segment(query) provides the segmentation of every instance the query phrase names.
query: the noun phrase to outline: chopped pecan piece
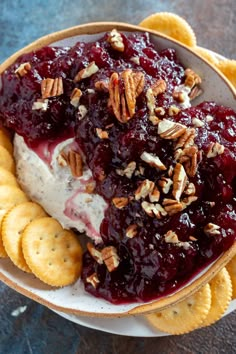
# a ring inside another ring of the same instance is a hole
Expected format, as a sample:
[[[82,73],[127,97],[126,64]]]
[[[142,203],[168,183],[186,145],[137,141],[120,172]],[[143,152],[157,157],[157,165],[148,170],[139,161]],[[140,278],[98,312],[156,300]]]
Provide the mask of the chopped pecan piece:
[[[203,127],[204,126],[204,122],[197,118],[193,118],[192,121],[193,125],[198,128]]]
[[[162,177],[161,178],[158,182],[158,184],[162,189],[162,191],[164,194],[168,194],[169,191],[171,186],[173,183],[173,182],[170,178]]]
[[[193,87],[189,95],[190,101],[194,100],[196,98],[202,94],[203,92],[198,86],[194,86],[196,87]]]
[[[193,236],[189,236],[189,240],[194,242],[197,241],[197,240],[198,239]]]
[[[70,99],[70,101],[71,105],[72,105],[77,108],[79,106],[79,102],[82,95],[82,91],[80,89],[76,88],[75,87],[71,94]]]
[[[95,89],[98,91],[108,92],[109,90],[109,81],[107,80],[98,80],[100,81],[96,81],[94,87],[95,85]]]
[[[179,243],[179,240],[177,235],[174,231],[170,230],[165,234],[164,233],[165,242],[168,243]]]
[[[147,152],[143,152],[141,155],[141,159],[148,164],[153,167],[157,168],[161,170],[166,170],[166,166],[162,163],[158,156],[155,155]]]
[[[169,116],[173,116],[179,113],[180,112],[180,108],[177,107],[173,105],[169,107],[168,112]]]
[[[60,77],[58,78],[53,79],[49,78],[43,79],[41,82],[41,91],[42,97],[43,99],[51,97],[59,96],[63,94],[63,84],[62,77]]]
[[[189,196],[187,197],[182,200],[182,204],[183,203],[185,207],[189,206],[189,205],[194,202],[199,198],[196,196]]]
[[[95,288],[98,286],[99,282],[100,282],[98,278],[97,273],[94,272],[93,274],[86,278],[86,282],[89,283]]]
[[[95,188],[95,182],[91,182],[87,184],[86,185],[85,189],[86,193],[91,194],[94,192]]]
[[[112,201],[116,208],[121,209],[128,205],[129,201],[130,200],[126,197],[116,197],[112,199]]]
[[[214,120],[214,117],[210,115],[207,115],[206,118],[206,122],[210,122]]]
[[[125,48],[124,46],[123,39],[120,33],[115,29],[113,29],[109,34],[107,40],[111,45],[113,49],[118,51],[123,52]]]
[[[89,63],[88,66],[78,72],[75,77],[74,80],[75,83],[81,81],[83,79],[90,77],[94,74],[99,70],[98,66],[95,63],[95,61],[93,61]]]
[[[136,163],[135,161],[131,161],[124,170],[120,169],[116,169],[117,174],[123,176],[125,176],[130,179],[132,176],[136,168]]]
[[[128,226],[126,230],[126,235],[128,238],[132,238],[136,236],[137,234],[137,225],[135,224],[131,224],[133,225]]]
[[[155,110],[155,114],[157,114],[159,116],[164,116],[165,114],[165,109],[162,107],[156,107]]]
[[[141,205],[143,209],[146,213],[148,215],[151,217],[156,217],[157,219],[161,219],[162,217],[167,215],[167,213],[163,207],[159,204],[150,203],[145,201],[143,201]]]
[[[68,165],[67,160],[67,156],[62,152],[57,156],[57,160],[58,164],[62,167],[66,167]]]
[[[224,150],[224,146],[220,144],[217,142],[213,143],[210,143],[209,147],[208,148],[207,154],[207,158],[212,158],[217,156],[218,155],[223,154]]]
[[[175,151],[175,160],[184,165],[186,172],[189,177],[193,177],[196,173],[197,171],[198,161],[198,155],[199,153],[196,146],[190,146],[192,147],[181,149],[179,149]]]
[[[93,245],[93,244],[89,242],[88,241],[87,246],[88,251],[92,257],[98,264],[102,264],[103,262],[103,260],[101,252],[96,249]]]
[[[73,150],[68,151],[67,160],[69,166],[71,170],[72,175],[75,177],[81,177],[83,174],[83,163],[81,155],[77,152]]]
[[[179,163],[177,163],[174,169],[173,182],[173,189],[172,193],[174,197],[178,202],[186,186],[187,180],[187,176],[184,167]]]
[[[174,99],[178,102],[183,103],[185,100],[185,94],[183,92],[179,91],[174,91],[172,95]]]
[[[108,139],[109,137],[108,132],[104,130],[103,130],[100,128],[96,128],[96,132],[98,137],[101,139]]]
[[[219,234],[220,234],[220,230],[219,232],[220,226],[217,225],[213,223],[208,223],[204,228],[204,233],[208,236],[215,236]]]
[[[155,113],[154,115],[156,101],[151,88],[149,88],[146,92],[147,106],[149,110],[150,116],[155,116]]]
[[[130,58],[130,62],[131,61],[136,64],[139,65],[140,65],[140,58],[138,56],[134,56]]]
[[[119,265],[120,259],[117,253],[117,251],[115,247],[113,246],[109,246],[102,249],[101,254],[102,254],[102,258],[109,272],[116,270]]]
[[[88,112],[87,108],[83,105],[79,105],[78,109],[78,113],[77,113],[79,121],[80,120],[81,120],[85,117]]]
[[[183,203],[176,201],[178,200],[165,198],[163,201],[163,205],[165,210],[170,216],[182,211],[183,210],[185,209],[185,205],[184,207]]]
[[[168,176],[171,177],[173,176],[174,171],[174,167],[171,165],[170,164],[168,171]]]
[[[190,196],[194,195],[196,193],[196,189],[194,184],[191,182],[189,183],[188,183],[184,191],[184,194]]]
[[[147,179],[143,180],[135,192],[135,200],[140,200],[142,198],[146,198],[153,190],[155,186],[154,182],[151,181]]]
[[[160,120],[157,116],[153,115],[151,115],[150,114],[149,119],[152,123],[154,126],[158,125],[160,121]]]
[[[179,137],[184,134],[187,128],[187,127],[179,123],[174,122],[167,119],[163,119],[158,125],[158,134],[159,134],[161,138],[168,139],[175,139]]]
[[[189,87],[192,88],[196,85],[201,83],[202,81],[199,75],[195,73],[192,69],[188,68],[185,71],[185,75],[186,77],[184,85]]]
[[[137,98],[142,92],[144,88],[145,81],[145,77],[143,73],[141,72],[134,72],[132,73],[135,89],[135,94]]]
[[[175,144],[175,149],[183,148],[187,148],[193,145],[194,145],[194,140],[196,133],[195,129],[193,128],[187,128],[183,135],[180,136],[178,140],[176,146]]]
[[[19,66],[15,71],[15,74],[20,77],[22,77],[26,75],[31,69],[31,64],[28,62],[24,62],[26,63],[23,63],[20,65]]]
[[[37,99],[37,101],[33,103],[32,110],[39,110],[46,111],[48,107],[48,99]]]
[[[152,84],[150,88],[151,88],[153,96],[155,97],[159,95],[160,94],[164,93],[166,90],[167,85],[166,84],[165,80],[161,79],[158,80]]]
[[[149,193],[149,199],[151,203],[154,203],[159,201],[160,197],[160,192],[156,186],[155,186],[151,193]]]

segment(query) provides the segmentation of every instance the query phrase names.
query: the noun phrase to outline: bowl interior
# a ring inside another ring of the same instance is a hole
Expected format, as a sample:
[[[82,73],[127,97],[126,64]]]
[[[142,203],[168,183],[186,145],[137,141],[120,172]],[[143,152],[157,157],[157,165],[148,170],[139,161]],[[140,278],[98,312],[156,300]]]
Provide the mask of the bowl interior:
[[[7,259],[0,259],[0,279],[14,289],[27,296],[56,310],[71,313],[82,315],[110,317],[123,316],[134,314],[140,314],[156,310],[170,305],[186,297],[212,278],[232,257],[236,252],[236,243],[212,264],[194,278],[180,290],[173,294],[164,298],[145,304],[141,304],[113,305],[102,299],[96,298],[85,292],[82,282],[79,279],[74,285],[58,289],[54,289],[44,284],[32,275],[25,273],[18,269]],[[203,95],[194,101],[194,105],[204,100],[213,100],[220,104],[236,108],[235,91],[231,84],[213,67],[188,48],[175,41],[153,31],[148,31],[155,46],[158,50],[170,47],[176,50],[179,59],[185,67],[189,67],[196,71],[201,77],[203,81],[202,83]],[[0,67],[0,73],[2,72],[18,58],[22,54],[37,49],[46,45],[59,45],[70,46],[74,44],[79,40],[90,41],[100,37],[105,32],[115,28],[124,31],[139,31],[144,32],[145,30],[139,27],[121,23],[93,23],[75,27],[70,29],[58,32],[44,37],[24,48],[6,60]]]

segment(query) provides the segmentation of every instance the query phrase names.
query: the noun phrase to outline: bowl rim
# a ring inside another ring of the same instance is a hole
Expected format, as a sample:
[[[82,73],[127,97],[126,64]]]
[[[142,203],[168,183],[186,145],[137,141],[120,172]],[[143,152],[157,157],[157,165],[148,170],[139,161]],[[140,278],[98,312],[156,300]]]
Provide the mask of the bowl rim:
[[[117,317],[123,317],[133,315],[142,315],[166,308],[183,300],[194,293],[202,286],[211,280],[217,272],[219,272],[229,261],[236,253],[236,240],[233,245],[225,252],[211,265],[207,271],[192,282],[176,292],[172,294],[148,303],[135,303],[134,308],[125,312],[118,313],[114,312],[109,313],[91,312],[67,308],[53,303],[37,295],[8,278],[0,269],[0,280],[13,289],[39,303],[55,310],[71,314],[94,317],[112,318]],[[213,65],[196,53],[189,47],[180,42],[173,39],[159,32],[122,22],[91,22],[69,28],[49,34],[38,39],[16,52],[5,60],[0,66],[0,74],[16,61],[17,58],[21,55],[66,38],[73,37],[77,35],[94,34],[100,33],[112,30],[114,27],[118,30],[132,32],[147,32],[156,36],[167,40],[187,50],[211,67],[222,80],[226,83],[235,99],[236,99],[236,90],[230,81]]]

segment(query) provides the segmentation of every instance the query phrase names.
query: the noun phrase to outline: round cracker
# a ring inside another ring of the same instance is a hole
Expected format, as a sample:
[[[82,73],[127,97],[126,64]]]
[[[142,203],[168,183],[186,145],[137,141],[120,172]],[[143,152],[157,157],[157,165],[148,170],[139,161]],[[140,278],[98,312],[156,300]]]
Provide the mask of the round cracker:
[[[206,317],[210,309],[211,303],[211,290],[209,284],[207,284],[198,291],[184,300],[168,308],[158,312],[152,314],[146,315],[147,320],[157,329],[167,333],[175,335],[187,333],[199,327],[202,322]]]
[[[11,172],[2,167],[0,167],[0,185],[6,184],[8,185],[19,186],[16,178]]]
[[[196,37],[194,32],[192,28],[187,21],[183,18],[175,14],[166,12],[159,12],[161,13],[156,13],[149,16],[140,22],[139,26],[157,31],[163,33],[168,36],[191,47],[196,46]]]
[[[0,167],[2,167],[14,174],[15,174],[15,163],[13,157],[6,148],[0,145]]]
[[[1,226],[2,220],[7,211],[11,208],[21,203],[28,201],[28,198],[24,192],[19,188],[15,186],[11,185],[0,185],[0,228],[1,230]],[[7,257],[7,254],[3,245],[1,231],[0,233],[0,257]]]
[[[225,75],[232,84],[236,87],[236,60],[221,60],[217,65],[218,69]]]
[[[66,286],[76,281],[81,274],[82,262],[82,250],[78,238],[74,232],[66,230],[64,230],[57,220],[50,217],[44,217],[32,221],[25,229],[22,235],[22,246],[24,257],[31,271],[40,279],[44,282],[52,286]]]
[[[211,325],[220,319],[223,315],[228,307],[230,302],[232,298],[232,285],[230,276],[226,269],[227,268],[223,268],[209,283],[211,290],[212,299],[211,303],[211,307],[209,312],[201,325],[202,327]]]
[[[197,54],[206,60],[210,63],[214,65],[217,65],[219,62],[216,57],[217,56],[214,56],[211,52],[204,48],[197,46],[193,48],[192,48]]]
[[[23,231],[26,226],[35,219],[46,216],[45,212],[41,206],[33,202],[26,202],[18,205],[14,207],[7,212],[3,218],[2,225],[2,238],[3,244],[8,255],[12,261],[16,266],[22,270],[28,272],[32,272],[26,263],[23,255],[22,248],[21,240]]]
[[[4,130],[0,129],[0,146],[2,146],[8,150],[11,155],[13,152],[13,146],[10,138]]]
[[[235,299],[236,299],[236,256],[234,256],[231,261],[227,264],[226,268],[230,276],[232,284],[232,290],[233,290],[232,294],[232,298]]]

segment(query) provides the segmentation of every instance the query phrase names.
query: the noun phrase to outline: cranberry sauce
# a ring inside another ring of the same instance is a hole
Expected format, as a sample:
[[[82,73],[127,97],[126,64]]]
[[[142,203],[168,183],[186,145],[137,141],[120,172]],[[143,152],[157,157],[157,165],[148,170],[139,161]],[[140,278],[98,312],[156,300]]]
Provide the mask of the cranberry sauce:
[[[109,206],[106,211],[100,228],[103,244],[90,245],[84,255],[82,277],[87,291],[98,297],[102,297],[114,303],[126,303],[136,301],[148,301],[170,293],[177,289],[234,243],[236,228],[235,197],[236,181],[236,149],[235,142],[236,114],[232,109],[221,106],[213,102],[206,102],[191,108],[189,103],[199,92],[200,77],[193,72],[186,69],[179,63],[173,48],[157,52],[150,41],[148,34],[115,35],[115,41],[107,34],[96,42],[78,43],[72,48],[46,48],[24,55],[2,75],[2,86],[0,94],[0,119],[5,126],[24,136],[26,142],[33,148],[40,142],[68,136],[73,131],[80,150],[83,154],[96,182],[96,192],[106,200]],[[42,99],[42,81],[48,78],[62,78],[63,91]],[[21,75],[14,73],[21,64],[30,63],[31,68]],[[80,95],[78,104],[73,104],[72,92]],[[46,107],[39,105],[46,101]],[[35,110],[35,102],[39,103]]]

